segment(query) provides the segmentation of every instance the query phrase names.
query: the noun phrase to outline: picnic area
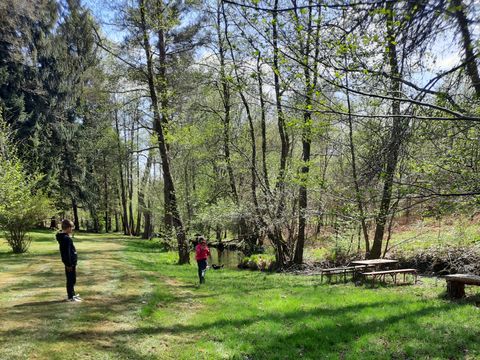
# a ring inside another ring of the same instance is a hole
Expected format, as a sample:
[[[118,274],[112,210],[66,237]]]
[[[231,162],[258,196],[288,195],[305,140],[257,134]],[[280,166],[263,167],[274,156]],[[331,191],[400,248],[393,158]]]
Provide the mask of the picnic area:
[[[145,360],[182,359],[283,360],[309,359],[362,360],[480,360],[480,0],[0,0],[0,360]]]
[[[2,326],[0,330],[0,359],[70,359],[72,353],[80,359],[296,359],[356,359],[429,358],[474,359],[480,354],[478,313],[479,290],[467,289],[467,298],[458,302],[445,298],[446,281],[422,276],[416,285],[397,286],[390,284],[357,286],[352,281],[320,282],[320,275],[310,276],[235,270],[227,268],[217,271],[209,270],[206,285],[199,288],[194,265],[178,266],[175,252],[163,252],[150,246],[148,242],[119,235],[77,234],[75,240],[82,259],[79,263],[77,290],[84,299],[83,303],[69,304],[64,301],[64,273],[52,231],[33,232],[34,239],[29,253],[12,257],[4,243],[0,246],[0,314]]]

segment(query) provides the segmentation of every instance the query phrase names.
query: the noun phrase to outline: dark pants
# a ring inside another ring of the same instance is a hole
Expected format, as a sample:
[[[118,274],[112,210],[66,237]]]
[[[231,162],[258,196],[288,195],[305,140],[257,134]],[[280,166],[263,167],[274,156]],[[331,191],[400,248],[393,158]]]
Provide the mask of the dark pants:
[[[201,283],[205,283],[205,273],[207,266],[207,259],[202,259],[204,260],[197,260],[198,268],[198,274],[200,282]]]
[[[66,267],[65,269],[66,277],[66,284],[67,294],[69,299],[72,299],[75,294],[74,286],[76,282],[76,268],[77,267],[73,266],[71,271],[67,271]]]

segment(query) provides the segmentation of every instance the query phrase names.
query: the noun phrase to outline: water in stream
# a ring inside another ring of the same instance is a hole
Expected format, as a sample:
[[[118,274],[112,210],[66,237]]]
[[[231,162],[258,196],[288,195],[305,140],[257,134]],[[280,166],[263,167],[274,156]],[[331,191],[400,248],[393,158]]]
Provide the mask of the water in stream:
[[[219,265],[224,264],[225,267],[232,268],[237,268],[238,265],[244,257],[243,253],[239,251],[227,250],[219,251],[215,248],[209,247],[211,254],[208,260],[209,265],[215,264]]]

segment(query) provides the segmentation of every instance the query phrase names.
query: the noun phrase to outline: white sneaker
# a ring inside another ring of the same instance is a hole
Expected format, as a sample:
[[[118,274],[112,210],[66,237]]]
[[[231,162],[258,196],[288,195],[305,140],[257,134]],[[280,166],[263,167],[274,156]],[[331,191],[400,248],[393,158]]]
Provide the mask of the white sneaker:
[[[74,297],[70,299],[67,299],[67,302],[81,302],[83,301],[79,298]]]
[[[77,294],[72,297],[75,299],[77,299],[81,301],[84,300],[79,296],[81,295]]]

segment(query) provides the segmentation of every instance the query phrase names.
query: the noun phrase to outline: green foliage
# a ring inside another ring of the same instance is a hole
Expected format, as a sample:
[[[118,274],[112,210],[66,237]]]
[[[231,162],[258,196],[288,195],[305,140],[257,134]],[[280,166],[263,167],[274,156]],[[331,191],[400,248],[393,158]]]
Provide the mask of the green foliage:
[[[209,205],[207,204],[197,215],[197,219],[198,225],[206,225],[215,228],[219,226],[222,228],[229,228],[233,226],[238,218],[242,215],[242,211],[238,207],[232,200],[224,199],[220,199],[217,203]]]
[[[22,164],[16,156],[14,150],[7,141],[5,130],[0,135],[1,140],[0,144],[3,144],[3,151],[0,155],[0,228],[6,232],[6,239],[14,253],[22,253],[27,251],[31,241],[26,235],[27,231],[49,216],[50,207],[50,201],[45,194],[36,189],[42,176],[27,174]]]
[[[238,267],[244,269],[256,270],[263,271],[273,271],[275,268],[275,256],[268,254],[257,254],[247,257],[243,258]]]

